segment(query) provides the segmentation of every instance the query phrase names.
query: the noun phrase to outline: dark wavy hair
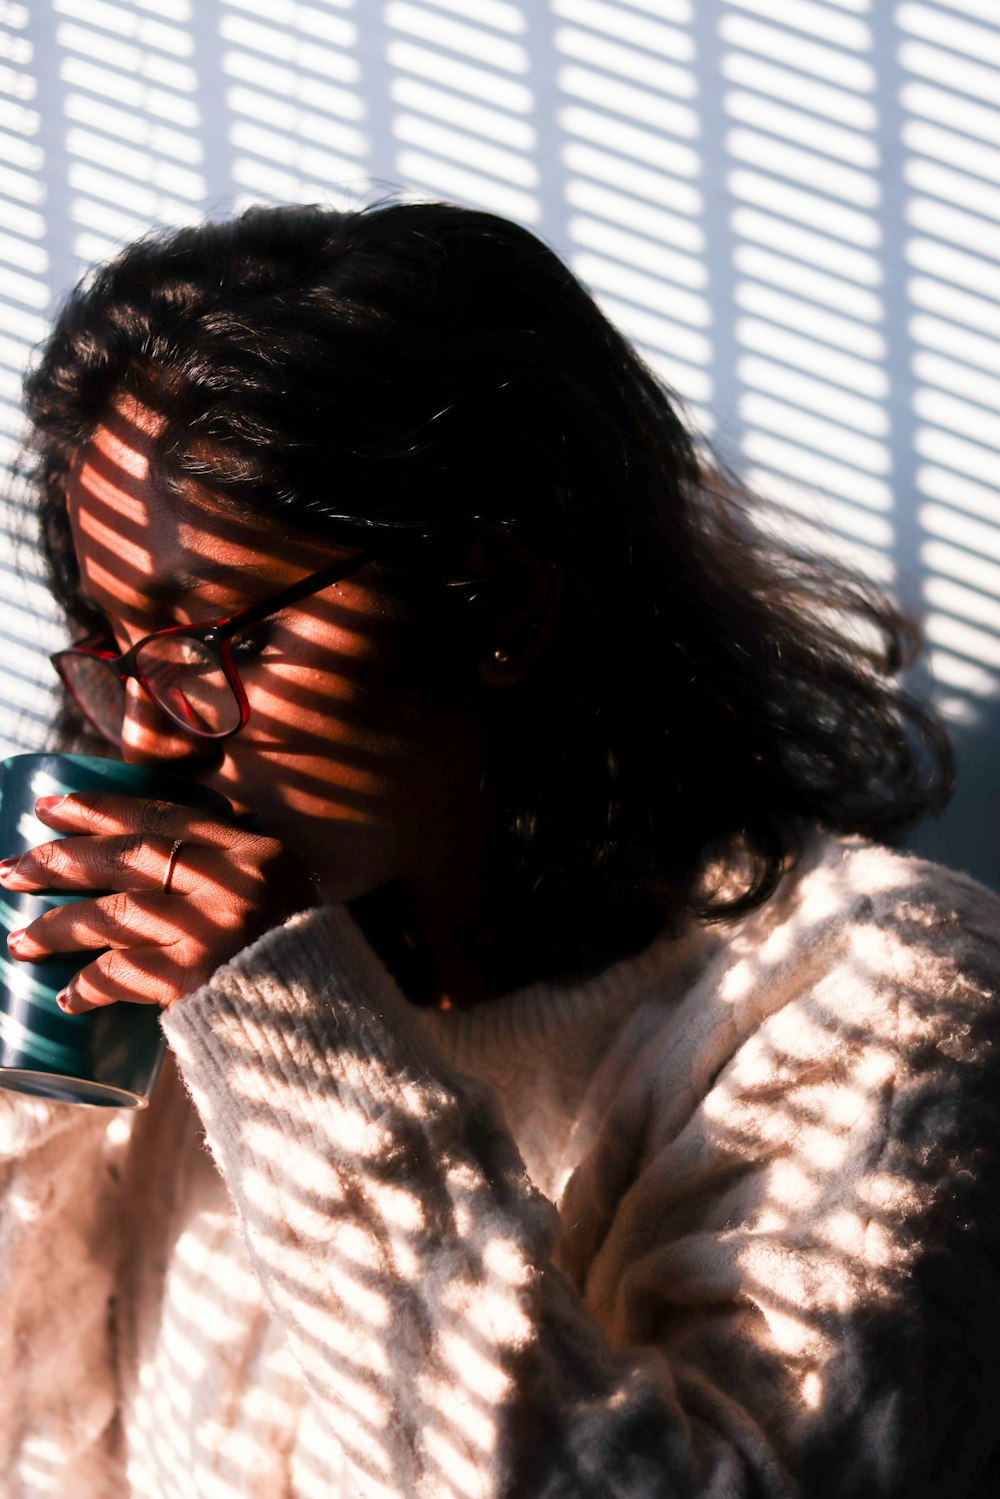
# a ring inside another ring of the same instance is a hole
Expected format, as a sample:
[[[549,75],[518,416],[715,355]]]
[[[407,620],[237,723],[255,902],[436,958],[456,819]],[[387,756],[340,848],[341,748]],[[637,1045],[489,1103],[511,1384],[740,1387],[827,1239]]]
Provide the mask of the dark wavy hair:
[[[489,214],[426,201],[343,212],[311,206],[252,209],[233,220],[159,232],[133,244],[71,292],[25,383],[29,450],[50,587],[74,627],[100,624],[81,597],[63,497],[68,468],[118,395],[130,392],[165,416],[155,461],[166,504],[190,492],[191,482],[217,507],[322,540],[412,536],[412,558],[385,565],[406,585],[414,613],[404,671],[442,702],[476,702],[487,732],[487,787],[501,816],[490,870],[496,904],[548,934],[551,972],[582,971],[639,946],[674,912],[714,921],[764,902],[799,851],[806,824],[893,841],[948,799],[954,774],[945,729],[898,685],[919,647],[916,626],[862,577],[784,543],[757,518],[758,501],[720,462],[700,455],[672,397],[554,253],[524,228]],[[475,659],[490,648],[494,597],[441,587],[442,568],[427,566],[426,537],[463,538],[475,519],[508,521],[538,555],[562,563],[567,579],[556,630],[545,652],[514,688],[499,693],[475,685]],[[741,872],[735,887],[706,884],[708,862],[730,854]],[[61,747],[82,744],[68,704],[55,733]]]

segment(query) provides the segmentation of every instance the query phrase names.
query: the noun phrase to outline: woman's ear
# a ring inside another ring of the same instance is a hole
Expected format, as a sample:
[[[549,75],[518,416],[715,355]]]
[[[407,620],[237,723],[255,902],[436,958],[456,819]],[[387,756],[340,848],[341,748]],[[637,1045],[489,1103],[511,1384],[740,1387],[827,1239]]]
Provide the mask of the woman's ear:
[[[469,559],[484,570],[494,602],[490,613],[492,632],[478,667],[481,682],[494,687],[510,686],[522,678],[547,645],[555,625],[565,583],[565,570],[560,563],[543,561],[505,526],[489,525],[480,530]]]

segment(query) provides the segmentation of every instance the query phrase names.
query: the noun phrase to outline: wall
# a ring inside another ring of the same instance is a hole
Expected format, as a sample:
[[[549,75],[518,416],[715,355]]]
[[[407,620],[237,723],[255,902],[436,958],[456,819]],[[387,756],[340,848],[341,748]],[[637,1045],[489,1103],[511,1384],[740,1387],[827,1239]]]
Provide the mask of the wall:
[[[923,615],[930,651],[919,679],[953,727],[960,758],[960,792],[944,819],[920,832],[914,846],[1000,885],[1000,775],[994,750],[1000,725],[1000,511],[994,487],[1000,438],[1000,276],[1000,21],[994,0],[924,0],[892,6],[861,0],[380,0],[376,3],[272,0],[35,0],[31,7],[0,0],[0,461],[9,461],[16,438],[19,377],[56,301],[83,269],[150,225],[192,220],[262,200],[365,201],[384,193],[447,198],[496,210],[529,225],[559,251],[683,400],[688,418],[750,481],[779,500],[787,528],[863,567]],[[0,557],[0,751],[37,745],[50,707],[44,655],[64,640],[28,555],[19,572],[10,547],[17,516],[8,515]]]

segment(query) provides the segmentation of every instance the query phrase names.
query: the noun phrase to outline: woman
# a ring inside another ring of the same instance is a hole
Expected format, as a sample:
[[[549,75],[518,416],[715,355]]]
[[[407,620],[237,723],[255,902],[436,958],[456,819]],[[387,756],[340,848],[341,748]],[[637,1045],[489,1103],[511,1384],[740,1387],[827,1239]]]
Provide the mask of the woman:
[[[973,882],[885,846],[947,795],[950,770],[944,733],[897,689],[908,640],[903,621],[858,581],[757,534],[730,484],[712,484],[665,393],[557,259],[527,232],[491,216],[433,203],[344,212],[268,209],[136,243],[71,297],[25,386],[51,585],[83,645],[57,661],[71,690],[59,744],[89,748],[80,710],[111,753],[185,772],[231,798],[235,825],[136,797],[74,796],[40,815],[76,837],[41,846],[3,876],[7,888],[111,889],[32,923],[14,953],[110,949],[86,966],[63,1001],[74,1012],[127,999],[159,1003],[173,1064],[139,1118],[5,1097],[2,1259],[12,1323],[1,1335],[5,1493],[113,1496],[713,1496],[986,1495],[994,1492],[1000,1295],[996,1212],[998,900]],[[240,614],[225,652],[206,624]]]

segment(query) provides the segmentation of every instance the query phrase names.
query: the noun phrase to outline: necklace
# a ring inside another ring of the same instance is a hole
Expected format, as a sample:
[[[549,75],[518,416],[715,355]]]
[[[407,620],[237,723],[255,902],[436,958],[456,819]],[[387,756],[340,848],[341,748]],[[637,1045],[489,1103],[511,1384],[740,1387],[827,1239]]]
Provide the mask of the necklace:
[[[411,953],[422,953],[424,965],[434,967],[427,938],[410,924],[406,924],[401,930],[402,941]],[[439,1010],[446,1011],[456,1008],[451,995],[441,990],[439,985],[435,985],[436,993],[428,1002]]]
[[[406,910],[399,891],[388,885],[349,902],[349,908],[363,934],[410,1002],[420,1007],[448,1009],[456,1008],[455,997],[444,988],[438,970],[437,962],[427,937]]]

